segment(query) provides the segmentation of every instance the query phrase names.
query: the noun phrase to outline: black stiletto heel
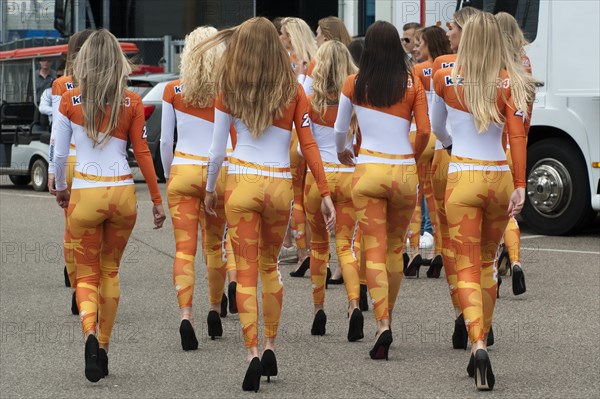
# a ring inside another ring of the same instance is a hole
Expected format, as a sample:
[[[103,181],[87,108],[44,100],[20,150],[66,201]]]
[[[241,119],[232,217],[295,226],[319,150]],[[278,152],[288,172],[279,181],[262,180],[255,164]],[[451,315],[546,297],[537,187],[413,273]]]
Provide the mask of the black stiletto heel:
[[[392,335],[390,330],[386,330],[381,333],[374,346],[369,352],[371,359],[378,360],[385,359],[387,362],[388,358],[389,347],[393,341]]]
[[[364,319],[362,313],[360,309],[354,309],[350,318],[349,327],[347,338],[349,342],[354,342],[363,338],[364,338],[364,334],[363,330],[364,324]]]
[[[79,314],[78,307],[76,299],[76,293],[77,292],[73,291],[72,296],[71,310],[73,315],[77,315]]]
[[[310,267],[310,257],[307,257],[302,263],[298,269],[294,271],[290,272],[290,276],[293,277],[304,277],[304,276],[306,272]]]
[[[428,278],[439,278],[441,273],[441,270],[443,266],[443,259],[441,255],[438,255],[434,257],[434,258],[431,262],[430,266],[426,274]]]
[[[367,285],[362,284],[361,283],[360,288],[359,307],[361,311],[368,311],[369,309],[367,293]]]
[[[500,298],[499,291],[500,291],[500,287],[502,283],[502,278],[500,274],[498,274],[497,291],[497,299]]]
[[[325,313],[321,308],[315,315],[311,330],[311,335],[317,336],[317,335],[321,336],[325,335],[327,318]]]
[[[423,260],[421,256],[422,255],[416,255],[405,270],[404,275],[407,277],[414,277],[418,278],[421,265],[423,264]]]
[[[86,341],[84,354],[85,358],[85,373],[86,379],[92,382],[97,382],[103,377],[103,373],[100,367],[98,359],[99,345],[97,338],[93,335],[89,335]]]
[[[245,391],[251,391],[258,392],[260,385],[260,380],[262,372],[262,368],[260,359],[258,357],[254,357],[250,363],[247,370],[243,381],[242,388]]]
[[[222,298],[220,306],[221,306],[220,312],[219,316],[223,318],[227,316],[227,313],[228,301],[227,297],[224,292],[222,295]]]
[[[219,315],[216,311],[210,311],[207,316],[208,334],[213,341],[216,337],[221,337],[223,333],[222,324]]]
[[[501,244],[500,250],[500,254],[498,257],[497,264],[497,268],[498,274],[503,276],[507,274],[507,273],[510,268],[510,263],[511,263],[508,251],[505,244]]]
[[[108,367],[108,359],[107,352],[102,348],[100,348],[98,354],[99,364],[101,369],[103,373],[103,378],[109,375]]]
[[[277,376],[278,372],[277,363],[276,357],[273,351],[268,349],[263,352],[261,361],[262,369],[262,376],[267,376],[267,382],[270,383],[271,376]]]
[[[462,349],[466,350],[467,348],[468,335],[464,321],[463,313],[455,320],[455,325],[453,334],[452,338],[453,348],[456,349]]]
[[[470,359],[467,368],[467,372],[469,377],[473,378],[475,374],[475,358],[474,353],[471,353]]]
[[[179,332],[180,332],[180,335],[182,348],[184,351],[195,350],[198,348],[198,342],[193,328],[190,321],[185,319],[181,321]]]
[[[331,280],[332,273],[329,267],[327,267],[326,270],[326,277],[325,288],[328,289],[328,286]]]
[[[520,265],[516,264],[512,266],[512,287],[514,295],[520,295],[526,292],[526,289],[524,273]]]
[[[228,289],[229,305],[229,312],[232,314],[237,314],[238,312],[237,304],[236,300],[236,296],[237,282],[234,281],[229,283]]]
[[[69,278],[66,266],[65,264],[64,271],[64,278],[65,286],[67,287],[71,287]]]
[[[478,390],[493,390],[495,383],[495,377],[493,373],[491,364],[488,353],[482,349],[478,349],[475,354],[474,364],[475,374],[475,382]]]
[[[486,346],[493,346],[495,342],[494,332],[492,326],[493,325],[490,325],[490,329],[487,336],[486,342]]]

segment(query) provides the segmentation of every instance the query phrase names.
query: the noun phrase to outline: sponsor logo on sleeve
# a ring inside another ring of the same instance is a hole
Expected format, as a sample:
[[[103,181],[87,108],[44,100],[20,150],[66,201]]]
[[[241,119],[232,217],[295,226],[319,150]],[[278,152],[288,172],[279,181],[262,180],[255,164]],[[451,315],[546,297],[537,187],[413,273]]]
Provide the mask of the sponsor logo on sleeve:
[[[174,90],[175,94],[181,94],[182,92],[182,86],[180,85],[176,85],[175,87],[174,85]]]
[[[443,62],[442,61],[441,66],[442,69],[454,67],[455,63],[455,62]]]
[[[425,68],[427,69],[423,69],[423,75],[426,77],[428,77],[432,75],[432,68]]]
[[[123,105],[126,107],[129,107],[131,105],[131,101],[130,97],[125,97],[123,101]]]
[[[75,86],[73,82],[67,82],[66,81],[65,86],[67,90],[71,90],[75,88]]]
[[[81,95],[77,95],[79,96],[73,96],[72,99],[72,103],[74,106],[81,105]]]

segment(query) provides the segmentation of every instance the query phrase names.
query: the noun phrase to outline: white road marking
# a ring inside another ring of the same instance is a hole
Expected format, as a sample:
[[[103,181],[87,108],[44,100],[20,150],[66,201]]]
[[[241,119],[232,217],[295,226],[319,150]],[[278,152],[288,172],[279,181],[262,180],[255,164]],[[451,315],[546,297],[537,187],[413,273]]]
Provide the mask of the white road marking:
[[[24,194],[12,192],[1,192],[0,190],[0,196],[8,195],[12,195],[22,197],[40,198],[49,199],[54,199],[57,198],[53,196],[48,193],[47,195]]]
[[[541,248],[537,248],[521,247],[522,250],[538,251],[549,252],[571,253],[585,254],[589,254],[600,255],[600,251],[589,251],[569,250],[563,249]]]
[[[528,236],[521,236],[521,240],[532,239],[545,237],[549,237],[550,236],[542,235],[532,235]]]

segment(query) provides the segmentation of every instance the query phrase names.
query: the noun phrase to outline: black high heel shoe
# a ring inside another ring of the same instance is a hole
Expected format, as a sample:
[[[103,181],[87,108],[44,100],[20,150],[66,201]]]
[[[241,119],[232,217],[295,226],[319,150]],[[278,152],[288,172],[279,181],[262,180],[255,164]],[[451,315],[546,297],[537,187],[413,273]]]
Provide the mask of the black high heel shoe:
[[[362,284],[361,283],[360,288],[359,307],[361,311],[368,311],[369,309],[367,293],[367,285]]]
[[[271,376],[277,376],[278,372],[277,363],[276,357],[273,351],[268,349],[263,352],[261,361],[262,371],[262,376],[267,376],[267,382],[270,383]]]
[[[421,255],[416,255],[410,263],[404,272],[405,277],[414,277],[418,278],[421,265],[423,264],[423,261]]]
[[[186,319],[181,321],[179,332],[180,332],[180,335],[182,348],[184,351],[195,350],[198,348],[198,342],[192,325],[190,321]]]
[[[250,363],[247,370],[243,381],[242,388],[245,391],[251,391],[258,392],[260,385],[260,380],[262,373],[262,367],[260,359],[258,357],[254,357]]]
[[[500,291],[500,287],[502,283],[502,278],[500,274],[498,274],[497,289],[497,299],[500,298],[499,291]]]
[[[227,297],[224,292],[222,295],[222,298],[220,306],[221,306],[220,312],[219,316],[223,318],[227,316],[228,301]]]
[[[347,333],[347,338],[349,342],[354,342],[364,338],[364,334],[363,330],[364,324],[364,319],[362,313],[360,309],[354,309],[350,317],[348,335]]]
[[[71,287],[69,278],[66,266],[65,264],[64,271],[64,278],[65,286],[67,287]]]
[[[92,382],[97,382],[103,377],[103,373],[100,367],[98,359],[99,345],[97,338],[93,335],[89,335],[86,341],[84,354],[85,360],[85,373],[86,379]]]
[[[236,296],[237,282],[234,281],[229,283],[228,289],[229,305],[229,312],[232,314],[237,314],[238,312],[237,304],[236,300]]]
[[[468,335],[464,320],[463,313],[455,320],[455,324],[454,331],[452,337],[453,349],[462,349],[466,350],[468,342]]]
[[[72,296],[71,310],[73,315],[78,315],[79,313],[76,299],[76,295],[75,291],[73,291]]]
[[[403,252],[403,272],[406,272],[408,265],[410,261],[410,259],[407,253],[405,252]]]
[[[207,316],[208,334],[213,341],[216,337],[222,337],[223,331],[222,324],[219,315],[216,311],[210,311]]]
[[[290,276],[293,277],[304,277],[304,276],[306,272],[310,267],[310,257],[307,257],[302,263],[298,269],[294,271],[290,272]]]
[[[107,352],[102,348],[100,348],[98,354],[99,364],[101,369],[103,373],[103,378],[109,375],[108,367],[108,359]]]
[[[386,330],[381,333],[374,346],[369,352],[371,359],[378,360],[385,359],[387,362],[388,358],[389,347],[393,341],[392,335],[390,330]]]
[[[470,359],[467,368],[467,372],[469,377],[473,378],[475,374],[475,357],[474,353],[471,353]]]
[[[495,377],[493,373],[491,363],[489,357],[488,352],[482,349],[476,351],[474,358],[474,362],[475,382],[478,390],[493,390],[495,383]]]
[[[441,273],[441,269],[443,268],[443,259],[441,255],[436,255],[432,261],[431,260],[430,266],[426,274],[428,278],[439,278]]]
[[[328,286],[331,280],[332,273],[329,267],[327,267],[326,270],[326,275],[325,288],[328,289]]]
[[[321,309],[315,314],[314,319],[311,330],[311,335],[317,336],[317,335],[321,336],[325,335],[327,318],[325,312]]]
[[[512,266],[512,288],[514,296],[520,295],[526,292],[526,289],[524,273],[520,265],[516,264]]]
[[[503,276],[506,275],[510,268],[510,263],[511,263],[508,251],[505,244],[503,243],[500,247],[500,255],[498,256],[497,263],[496,262],[498,274]]]
[[[486,342],[486,346],[493,346],[495,342],[494,332],[493,329],[492,325],[490,325],[490,329],[487,336]]]

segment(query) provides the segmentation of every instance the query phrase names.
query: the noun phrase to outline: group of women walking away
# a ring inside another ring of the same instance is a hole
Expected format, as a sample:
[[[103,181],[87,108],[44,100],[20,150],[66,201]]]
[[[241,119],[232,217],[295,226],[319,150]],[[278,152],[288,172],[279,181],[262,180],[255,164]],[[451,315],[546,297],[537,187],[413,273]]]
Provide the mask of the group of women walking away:
[[[448,37],[440,27],[428,27],[419,32],[421,62],[411,66],[395,26],[380,20],[370,26],[363,41],[352,42],[342,22],[333,16],[320,20],[316,39],[304,21],[294,18],[282,19],[279,33],[272,22],[259,16],[227,30],[200,27],[188,35],[181,59],[181,78],[166,85],[163,97],[161,157],[168,182],[166,192],[175,240],[173,279],[181,318],[180,337],[183,351],[199,348],[192,313],[199,228],[208,279],[208,334],[212,339],[224,335],[220,318],[230,313],[239,313],[248,365],[242,384],[243,390],[258,392],[262,376],[277,376],[276,341],[283,303],[283,286],[279,263],[282,246],[295,233],[298,253],[297,276],[310,269],[314,316],[311,335],[326,334],[325,289],[329,276],[330,234],[334,234],[339,270],[333,280],[343,282],[347,292],[348,342],[362,340],[367,286],[377,325],[370,358],[387,360],[393,339],[392,324],[393,312],[404,275],[417,277],[421,260],[413,250],[406,260],[406,238],[417,203],[425,194],[434,220],[436,245],[428,277],[438,277],[444,269],[455,314],[454,349],[472,347],[467,370],[480,390],[493,390],[495,379],[487,349],[498,288],[496,261],[503,235],[509,254],[515,244],[516,223],[506,226],[523,207],[527,125],[533,100],[532,79],[524,67],[523,36],[508,15],[495,16],[468,7],[456,12]],[[125,88],[131,68],[114,36],[106,30],[91,31],[74,58],[71,82],[57,99],[52,130],[52,171],[57,203],[66,210],[65,256],[74,254],[68,270],[85,339],[85,376],[94,383],[108,374],[108,347],[119,300],[119,263],[137,217],[135,186],[125,155],[128,139],[150,191],[155,229],[161,228],[166,217],[146,139],[141,98]],[[526,290],[520,260],[511,255],[510,269],[518,287],[515,294]],[[258,276],[261,280],[263,338],[259,340]],[[74,164],[72,186],[67,186],[67,163]],[[68,160],[72,146],[77,148],[76,160]]]

